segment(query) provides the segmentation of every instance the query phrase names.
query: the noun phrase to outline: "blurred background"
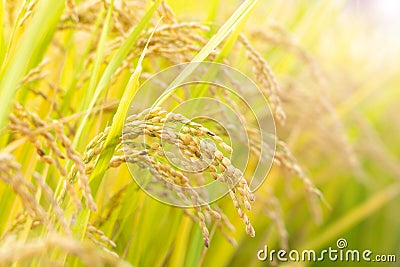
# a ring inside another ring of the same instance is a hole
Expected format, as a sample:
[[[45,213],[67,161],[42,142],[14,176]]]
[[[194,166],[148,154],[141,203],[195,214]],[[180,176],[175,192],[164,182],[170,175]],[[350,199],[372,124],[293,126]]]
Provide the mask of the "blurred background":
[[[323,193],[331,208],[322,205],[322,221],[314,220],[306,199],[294,177],[274,167],[264,185],[256,194],[258,200],[264,196],[276,198],[280,205],[282,216],[287,232],[288,246],[293,249],[313,249],[321,250],[330,246],[335,248],[337,238],[345,238],[348,242],[348,249],[369,249],[377,253],[399,255],[400,247],[399,185],[400,171],[400,121],[398,117],[400,98],[400,18],[400,2],[395,0],[373,1],[261,1],[242,30],[275,71],[282,88],[281,96],[288,119],[284,126],[277,125],[278,134],[287,143],[302,167],[306,169],[311,179]],[[238,237],[240,246],[236,249],[224,245],[216,232],[211,249],[205,254],[204,265],[211,265],[216,262],[224,266],[269,266],[256,260],[254,252],[266,245],[272,249],[281,247],[279,232],[268,214],[275,204],[258,202],[251,219],[255,221],[256,239]],[[206,5],[184,5],[182,1],[174,1],[172,5],[178,16],[183,19],[207,20],[207,11],[200,15],[199,9],[210,10],[214,4],[218,6],[214,19],[221,24],[228,14],[232,12],[238,1],[211,2]],[[305,263],[283,264],[287,266],[359,266],[360,263],[336,263],[327,261],[322,263]],[[398,266],[398,263],[361,263],[362,266]],[[234,65],[242,60],[235,57]]]

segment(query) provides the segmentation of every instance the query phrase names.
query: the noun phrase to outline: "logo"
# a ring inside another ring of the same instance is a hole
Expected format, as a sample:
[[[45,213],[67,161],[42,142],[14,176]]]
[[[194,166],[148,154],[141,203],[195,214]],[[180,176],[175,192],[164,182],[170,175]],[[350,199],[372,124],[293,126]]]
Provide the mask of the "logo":
[[[217,200],[227,194],[236,183],[243,182],[244,177],[250,192],[256,191],[266,178],[272,163],[275,151],[275,126],[271,110],[267,100],[261,91],[252,80],[234,68],[221,64],[206,62],[181,64],[168,68],[156,74],[141,85],[133,99],[124,125],[122,142],[126,161],[133,178],[140,187],[149,195],[166,204],[183,207],[190,207],[208,204]]]

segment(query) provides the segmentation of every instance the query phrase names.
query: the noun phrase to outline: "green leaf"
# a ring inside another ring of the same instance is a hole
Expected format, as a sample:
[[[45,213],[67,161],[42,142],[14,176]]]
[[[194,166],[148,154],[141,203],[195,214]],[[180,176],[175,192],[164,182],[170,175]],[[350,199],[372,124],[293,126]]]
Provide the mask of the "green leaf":
[[[252,11],[256,4],[257,4],[258,0],[246,0],[234,13],[224,24],[218,31],[191,61],[194,64],[188,64],[187,66],[169,86],[156,102],[153,106],[159,106],[167,100],[170,95],[174,92],[174,88],[177,86],[196,69],[199,64],[206,59],[209,55],[230,33],[236,29],[236,28],[246,16],[250,12]]]
[[[81,110],[86,110],[89,106],[90,101],[94,96],[94,91],[97,82],[100,75],[100,68],[103,61],[104,54],[107,37],[109,30],[111,26],[111,22],[114,4],[114,0],[111,0],[109,7],[107,12],[106,21],[103,27],[100,38],[99,43],[96,50],[96,55],[92,72],[90,77],[89,86],[85,95],[84,101],[83,101]]]
[[[5,45],[5,39],[4,15],[4,5],[3,1],[0,1],[0,70],[3,63],[3,61],[5,57],[6,52]]]
[[[2,104],[0,107],[0,130],[7,124],[7,118],[16,92],[18,88],[19,83],[24,76],[34,65],[43,54],[50,42],[64,8],[64,1],[54,1],[48,0],[39,2],[36,11],[18,43],[15,51],[11,56],[6,63],[7,64],[0,75],[0,97]]]
[[[145,28],[149,23],[154,13],[161,2],[161,0],[157,0],[153,5],[146,13],[123,44],[119,49],[114,55],[109,63],[102,76],[97,86],[87,110],[91,110],[94,106],[102,92],[107,87],[111,80],[112,76],[121,64],[128,54],[134,44],[139,38],[140,34]],[[80,123],[75,137],[74,143],[74,147],[76,148],[80,139],[80,137],[85,127],[90,114],[86,112],[86,114]]]
[[[400,187],[399,183],[394,183],[394,184],[372,196],[364,202],[359,205],[355,207],[343,217],[339,219],[326,229],[318,235],[315,239],[304,245],[304,248],[307,249],[313,248],[314,249],[320,248],[335,238],[338,238],[342,234],[358,223],[365,219],[376,212],[389,202],[400,194]]]
[[[90,181],[94,181],[92,190],[94,195],[95,194],[101,182],[101,179],[106,171],[109,163],[114,153],[116,147],[119,143],[119,140],[121,136],[123,127],[125,121],[125,117],[130,106],[132,100],[136,92],[139,87],[139,79],[142,69],[142,62],[146,53],[148,45],[155,31],[153,31],[147,42],[146,46],[143,50],[134,72],[131,76],[129,81],[124,91],[122,98],[112,122],[110,130],[105,142],[103,150],[102,150],[96,163],[90,178]]]

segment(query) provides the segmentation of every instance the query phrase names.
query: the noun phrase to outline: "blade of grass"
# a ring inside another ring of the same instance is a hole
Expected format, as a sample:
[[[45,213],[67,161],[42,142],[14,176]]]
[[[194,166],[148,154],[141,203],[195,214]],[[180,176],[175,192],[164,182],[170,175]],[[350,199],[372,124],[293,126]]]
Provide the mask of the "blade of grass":
[[[140,220],[144,220],[146,222],[142,226],[142,228],[137,230],[145,233],[144,238],[136,240],[142,248],[143,253],[140,257],[140,265],[136,266],[156,266],[160,265],[162,258],[169,254],[169,248],[173,249],[178,239],[181,239],[181,222],[184,218],[183,212],[176,208],[169,207],[164,204],[154,200],[146,196],[147,200],[143,207],[149,211],[146,216],[140,218]],[[153,250],[153,249],[161,253],[157,253],[160,258],[156,257],[148,257],[147,251]],[[150,237],[148,235],[149,231],[154,234]],[[153,225],[155,221],[159,225]],[[171,264],[169,266],[175,266],[177,265]],[[168,227],[168,231],[164,230]],[[163,242],[159,242],[159,240],[163,240]],[[160,216],[162,214],[165,216]],[[151,208],[147,207],[151,206]]]
[[[314,239],[307,243],[302,246],[305,249],[316,249],[320,248],[325,245],[333,239],[338,237],[356,224],[363,220],[381,208],[389,202],[400,194],[400,183],[396,183],[377,193],[358,206],[354,208],[344,216],[338,220],[326,229],[321,233]]]
[[[114,5],[114,0],[111,0],[107,13],[106,20],[101,33],[99,42],[96,51],[96,55],[93,70],[90,77],[89,86],[85,94],[85,97],[82,103],[81,110],[86,110],[90,104],[90,100],[93,99],[95,86],[97,81],[100,74],[100,68],[103,60],[106,42],[107,40],[107,36],[109,32],[111,25],[112,14]]]
[[[79,61],[78,62],[74,67],[74,71],[71,77],[73,77],[72,78],[66,90],[66,92],[60,109],[62,114],[65,114],[67,111],[71,102],[71,100],[76,91],[75,89],[79,80],[79,75],[83,70],[84,64],[90,52],[92,45],[93,44],[98,32],[100,26],[105,14],[105,10],[103,8],[102,11],[98,17],[95,23],[94,29],[91,37],[88,42],[84,51],[80,57]]]
[[[169,86],[166,90],[154,104],[154,107],[162,105],[174,91],[175,87],[177,86],[196,69],[200,62],[204,61],[215,48],[231,33],[254,7],[257,4],[258,0],[246,0],[223,25],[218,31],[191,61],[192,64],[188,64],[187,66]]]
[[[18,87],[19,82],[37,60],[38,56],[43,54],[43,53],[49,44],[62,12],[64,8],[64,1],[49,1],[41,1],[38,3],[37,10],[33,16],[22,37],[15,52],[2,73],[0,79],[0,99],[2,100],[2,104],[0,107],[0,130],[7,124],[7,119],[11,105]]]
[[[74,96],[76,93],[76,86],[79,80],[79,75],[82,71],[84,66],[85,61],[91,49],[97,33],[106,12],[105,9],[102,9],[100,14],[96,20],[92,36],[91,37],[86,46],[84,51],[75,67],[72,76],[70,74],[71,80],[68,86],[60,109],[62,114],[66,113],[70,106]],[[59,194],[62,187],[62,180],[60,180],[56,188],[55,193],[57,195]],[[68,161],[66,169],[70,168],[72,163]],[[89,110],[91,111],[87,111],[89,116],[92,113],[93,109]],[[84,116],[86,112],[84,109],[82,115]],[[110,5],[109,11],[112,7]]]
[[[98,159],[96,162],[89,180],[91,183],[91,192],[95,197],[102,180],[101,179],[106,171],[109,163],[113,155],[119,139],[121,135],[123,126],[125,121],[125,116],[129,108],[131,101],[139,86],[139,79],[142,69],[142,62],[146,53],[148,45],[154,32],[153,30],[138,61],[137,66],[133,74],[132,74],[124,91],[122,99],[113,118],[110,131],[105,141],[103,150],[101,151]],[[83,225],[85,229],[75,229],[74,233],[80,232],[81,239],[83,240],[86,234],[86,230],[90,217],[91,211],[87,210],[78,214],[76,221],[79,226]]]
[[[248,13],[244,15],[242,20],[240,21],[231,34],[223,46],[220,52],[217,56],[215,60],[215,62],[220,63],[226,58],[232,49],[241,32],[245,25],[251,14],[251,11],[255,8],[255,4]],[[202,96],[204,96],[210,85],[209,83],[200,83],[197,87],[195,91],[193,96],[194,98],[198,98]],[[212,79],[216,75],[218,70],[214,71],[211,70],[207,72],[202,80],[205,81],[211,81]]]
[[[6,50],[5,49],[5,34],[4,29],[5,31],[4,18],[4,5],[3,1],[0,1],[0,71],[3,64],[3,61],[5,57]]]
[[[211,37],[215,34],[216,30],[216,18],[218,13],[218,9],[220,1],[218,0],[214,0],[209,11],[207,19],[208,22],[211,23],[210,27],[210,31],[208,32],[208,36]]]
[[[23,30],[19,27],[21,19],[22,19],[28,3],[28,1],[24,0],[21,4],[17,13],[15,20],[14,25],[12,28],[10,36],[8,42],[5,46],[6,50],[4,51],[5,55],[4,61],[0,72],[0,76],[5,67],[7,60],[7,55],[10,55],[15,48],[13,45],[14,41],[16,40],[18,35],[17,33],[19,32],[21,36],[21,34]]]
[[[202,235],[201,230],[199,227],[195,227],[192,231],[193,231],[191,239],[192,240],[186,244],[190,244],[188,248],[187,249],[187,255],[181,255],[184,256],[185,264],[184,266],[200,266],[200,260],[203,249],[207,249],[204,246],[203,236]]]
[[[90,103],[88,107],[89,110],[93,108],[100,95],[110,82],[112,76],[121,64],[128,54],[133,45],[138,39],[140,34],[149,23],[154,13],[158,7],[162,0],[157,0],[153,5],[146,13],[126,40],[116,53],[115,53],[107,67],[104,72],[97,86]],[[87,113],[79,124],[73,144],[76,149],[81,135],[89,117]]]
[[[89,111],[93,109],[97,99],[109,83],[113,74],[128,54],[132,46],[138,39],[140,34],[150,21],[159,4],[162,2],[158,0],[146,13],[145,15],[113,57],[105,70],[96,87],[93,98],[87,110]],[[135,79],[139,77],[141,69],[137,67],[127,86],[122,99],[125,100],[125,104],[120,103],[113,123],[114,130],[110,132],[109,139],[106,140],[105,148],[108,153],[103,152],[100,154],[98,162],[96,164],[89,181],[93,181],[93,177],[102,177],[107,169],[109,161],[115,149],[115,136],[118,130],[117,127],[122,127],[120,116],[121,114],[125,115],[130,103],[127,99],[131,99],[130,95],[134,93],[137,85]],[[87,112],[80,123],[73,142],[73,147],[77,147],[82,138],[80,138],[91,112]],[[95,179],[95,182],[91,184],[93,197],[95,196],[102,179]],[[88,220],[91,212],[86,211],[79,214],[77,220],[84,222]],[[57,196],[60,192],[62,182],[59,182],[56,191]],[[86,231],[84,229],[81,236],[84,236]],[[108,151],[112,151],[111,155]],[[118,123],[116,122],[119,117]],[[69,202],[68,206],[71,206]],[[138,64],[139,67],[140,62]]]
[[[114,116],[109,133],[104,144],[104,148],[101,152],[97,161],[95,165],[92,173],[89,180],[93,181],[92,186],[93,194],[96,194],[102,178],[114,153],[116,147],[119,142],[120,136],[121,136],[126,114],[130,106],[132,100],[136,92],[139,87],[139,79],[142,69],[142,62],[147,51],[148,45],[154,33],[157,26],[156,26],[150,36],[144,48],[137,64],[137,66],[134,72],[131,76],[126,87],[122,97],[121,102]],[[160,23],[161,19],[157,22]]]
[[[190,233],[192,226],[192,221],[187,217],[183,217],[183,218],[180,223],[179,228],[180,229],[179,234],[179,238],[177,238],[174,245],[174,249],[171,256],[170,262],[171,266],[184,266],[187,251],[189,242],[190,243],[194,241],[190,239]],[[198,230],[200,237],[202,238],[200,230]],[[203,244],[201,239],[200,243]],[[191,266],[195,266],[193,265],[188,265]],[[198,240],[198,238],[195,239]]]

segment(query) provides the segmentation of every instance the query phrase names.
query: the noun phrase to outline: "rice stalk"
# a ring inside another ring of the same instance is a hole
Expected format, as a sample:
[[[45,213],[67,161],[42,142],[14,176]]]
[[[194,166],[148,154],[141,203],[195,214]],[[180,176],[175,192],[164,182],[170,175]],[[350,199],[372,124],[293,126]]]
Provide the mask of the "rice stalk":
[[[109,253],[103,253],[96,247],[67,236],[63,236],[59,234],[53,233],[43,238],[37,238],[24,243],[14,239],[10,238],[4,242],[0,248],[0,263],[5,264],[9,264],[18,261],[32,261],[35,256],[40,256],[56,249],[68,255],[72,255],[80,259],[85,265],[96,266],[132,266],[126,262],[121,260]]]

